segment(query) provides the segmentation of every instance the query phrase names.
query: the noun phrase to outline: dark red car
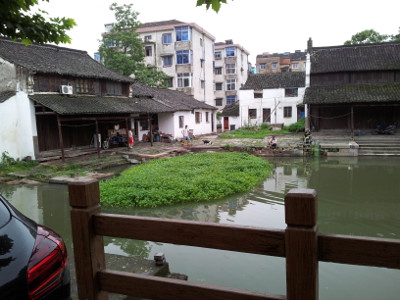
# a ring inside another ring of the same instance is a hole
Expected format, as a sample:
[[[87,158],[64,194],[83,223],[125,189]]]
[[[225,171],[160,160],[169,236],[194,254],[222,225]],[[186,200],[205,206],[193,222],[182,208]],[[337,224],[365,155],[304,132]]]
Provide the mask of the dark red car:
[[[61,237],[50,229],[39,225],[25,216],[13,207],[5,198],[0,195],[0,299],[14,300],[27,299],[33,300],[42,299],[50,300],[51,299],[70,299],[70,278],[67,260],[67,253],[65,245]]]

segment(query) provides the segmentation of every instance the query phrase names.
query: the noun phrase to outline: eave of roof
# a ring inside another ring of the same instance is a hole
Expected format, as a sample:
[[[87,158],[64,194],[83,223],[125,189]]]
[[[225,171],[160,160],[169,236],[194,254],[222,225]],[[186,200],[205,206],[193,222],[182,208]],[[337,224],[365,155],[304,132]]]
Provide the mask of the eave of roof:
[[[236,102],[228,105],[227,104],[221,112],[221,116],[239,116],[239,101]]]
[[[245,84],[240,90],[258,90],[276,88],[305,87],[305,72],[279,72],[277,73],[250,74]]]
[[[355,103],[376,103],[395,102],[400,103],[400,83],[396,84],[386,84],[364,85],[333,86],[309,87],[306,90],[303,102],[306,104],[332,104]]]
[[[0,103],[4,102],[10,98],[16,95],[16,92],[14,91],[7,91],[3,92],[0,92]]]

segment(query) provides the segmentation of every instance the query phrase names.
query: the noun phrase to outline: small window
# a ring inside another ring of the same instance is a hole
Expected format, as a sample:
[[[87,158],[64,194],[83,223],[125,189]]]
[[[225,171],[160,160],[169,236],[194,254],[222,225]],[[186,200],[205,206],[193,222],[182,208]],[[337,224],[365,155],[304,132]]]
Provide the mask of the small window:
[[[181,51],[176,51],[177,60],[177,64],[190,64],[192,60],[191,59],[192,55],[192,51],[190,50],[179,50]]]
[[[222,90],[222,87],[223,83],[221,82],[216,82],[215,85],[215,90]]]
[[[200,62],[201,68],[204,68],[205,60],[204,59],[200,59]]]
[[[218,51],[214,53],[214,56],[215,60],[220,60],[221,58],[221,51]]]
[[[228,79],[226,82],[226,90],[235,90],[236,88],[236,80],[234,79]]]
[[[195,121],[197,124],[201,123],[202,119],[201,121],[201,112],[195,112]]]
[[[163,67],[168,67],[172,66],[172,55],[170,56],[165,56],[162,58],[163,62]]]
[[[223,74],[222,73],[222,67],[217,67],[214,69],[214,73],[217,75]]]
[[[184,126],[184,116],[179,116],[179,128],[183,128]]]
[[[291,66],[291,67],[293,70],[297,70],[299,67],[298,63],[293,63]]]
[[[265,70],[266,68],[266,64],[265,63],[261,63],[259,66],[259,70]]]
[[[291,118],[292,116],[292,107],[284,107],[284,118]]]
[[[167,83],[167,87],[171,88],[172,86],[173,88],[173,80],[174,78],[173,77],[169,77],[166,81]]]
[[[274,62],[271,64],[271,68],[275,70],[276,68],[277,70],[278,63],[276,62]]]
[[[205,81],[204,80],[200,80],[200,85],[203,90],[205,87]]]
[[[263,91],[254,91],[254,98],[263,98]]]
[[[215,101],[215,106],[222,106],[223,104],[222,103],[223,99],[221,98],[216,98]]]
[[[145,56],[147,57],[152,56],[152,46],[145,46]]]
[[[206,117],[206,122],[209,123],[209,112],[207,112],[205,113]]]
[[[236,64],[226,64],[226,74],[235,74],[236,72]]]
[[[191,39],[191,31],[189,26],[180,26],[175,28],[176,34],[176,41],[190,41]]]
[[[228,47],[224,50],[226,50],[226,55],[227,57],[232,56],[236,56],[236,47]]]
[[[144,41],[146,42],[150,42],[152,38],[152,36],[151,35],[147,35],[144,37]]]
[[[248,118],[251,119],[256,119],[257,117],[257,110],[255,109],[249,109],[248,112]]]
[[[170,33],[164,33],[162,36],[162,40],[163,44],[171,44],[172,42],[172,34]]]
[[[178,73],[177,75],[178,87],[180,88],[187,87],[191,87],[191,73]]]
[[[232,104],[236,102],[236,95],[230,95],[232,96],[227,96],[226,99],[226,104],[229,105],[227,104]]]
[[[298,95],[298,88],[286,88],[285,91],[285,97],[297,97]]]

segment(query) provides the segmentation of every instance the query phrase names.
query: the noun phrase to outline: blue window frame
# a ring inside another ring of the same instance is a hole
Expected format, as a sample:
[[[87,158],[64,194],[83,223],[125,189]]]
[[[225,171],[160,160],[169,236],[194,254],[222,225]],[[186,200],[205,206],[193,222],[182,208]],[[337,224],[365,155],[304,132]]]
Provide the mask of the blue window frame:
[[[236,56],[236,47],[228,47],[224,50],[226,50],[226,56]]]
[[[176,41],[190,41],[191,39],[191,31],[189,26],[180,26],[175,28],[176,34]]]
[[[231,104],[236,102],[236,95],[230,95],[232,96],[227,96],[226,98],[226,102],[227,106],[229,104]]]
[[[165,56],[162,58],[163,62],[163,67],[168,67],[172,66],[172,55],[170,56]]]
[[[177,64],[190,64],[192,60],[191,58],[191,54],[192,54],[191,50],[179,50],[181,51],[176,51],[177,60]]]
[[[172,42],[172,34],[170,33],[164,33],[162,36],[162,40],[163,44],[171,44]]]

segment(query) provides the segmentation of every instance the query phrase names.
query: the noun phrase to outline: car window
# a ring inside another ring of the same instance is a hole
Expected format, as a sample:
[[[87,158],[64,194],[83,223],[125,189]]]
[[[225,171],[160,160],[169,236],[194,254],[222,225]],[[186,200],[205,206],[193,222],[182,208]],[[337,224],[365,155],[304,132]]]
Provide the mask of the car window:
[[[6,224],[9,220],[10,218],[10,213],[6,206],[4,204],[0,198],[0,228]]]

